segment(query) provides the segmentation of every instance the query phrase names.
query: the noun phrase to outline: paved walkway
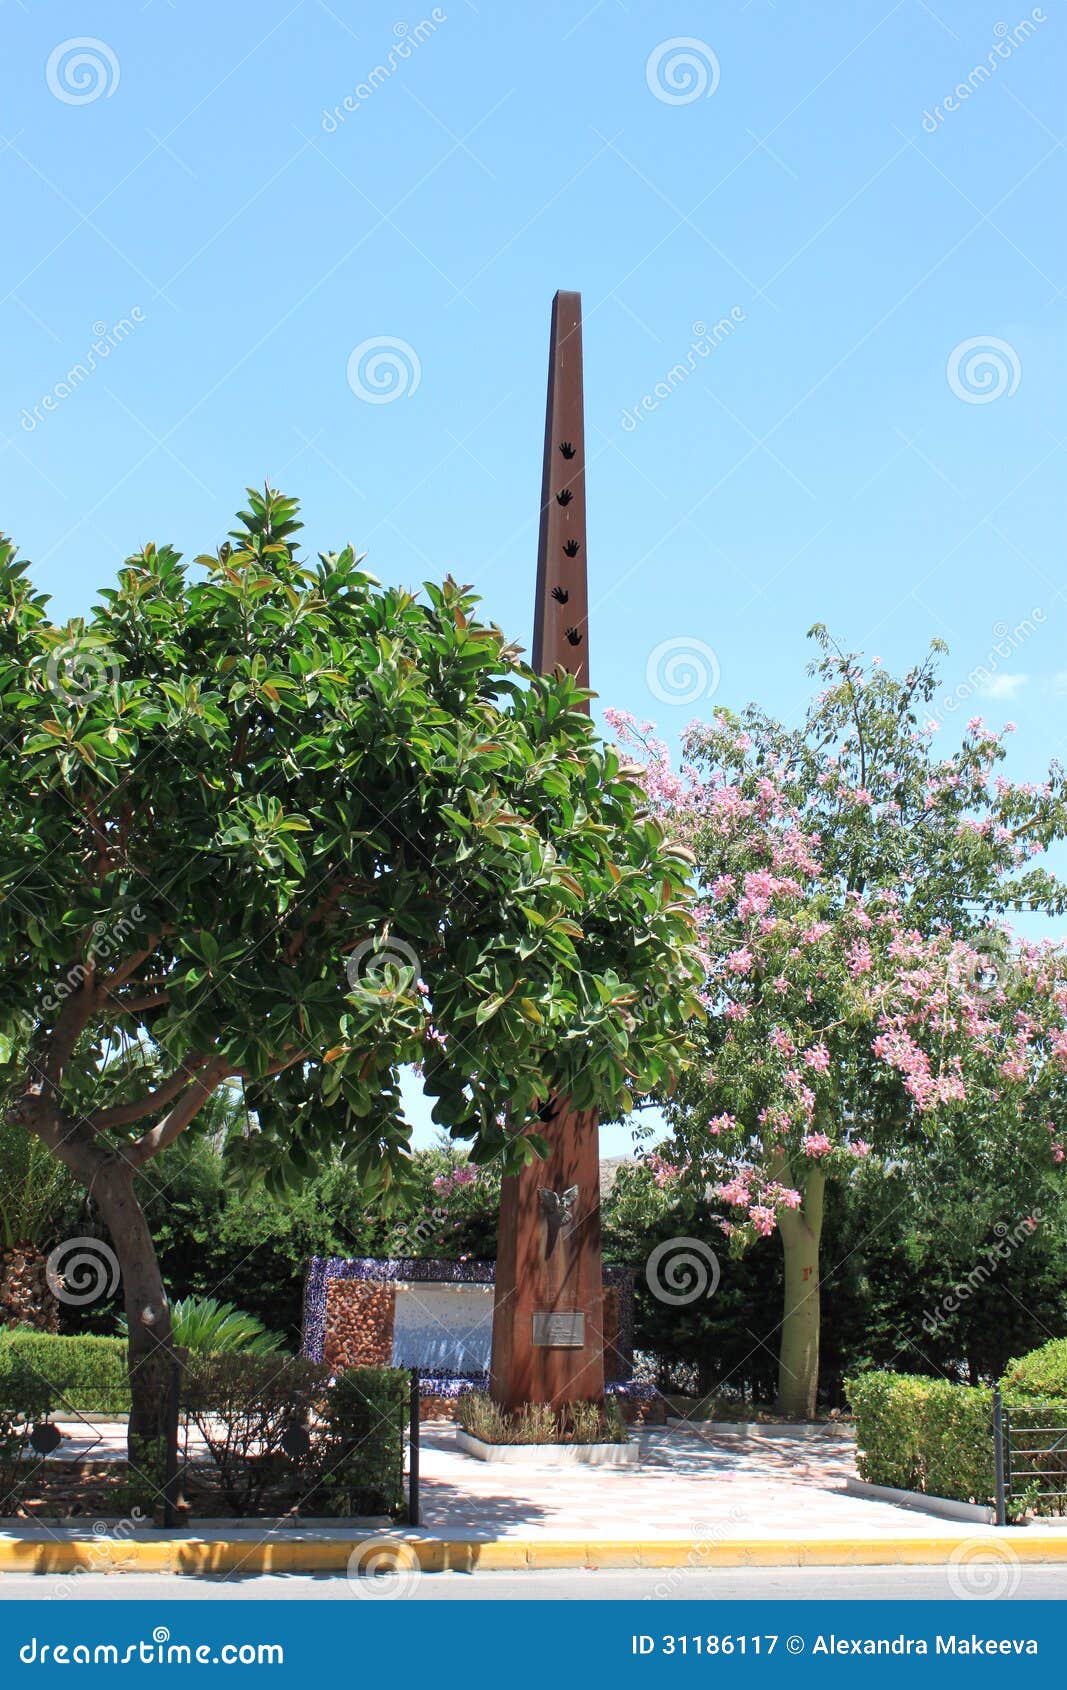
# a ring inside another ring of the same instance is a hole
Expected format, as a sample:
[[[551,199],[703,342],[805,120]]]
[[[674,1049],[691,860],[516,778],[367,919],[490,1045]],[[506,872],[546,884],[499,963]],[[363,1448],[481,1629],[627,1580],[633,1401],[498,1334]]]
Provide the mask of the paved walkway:
[[[421,1535],[433,1538],[530,1541],[700,1541],[712,1545],[739,1540],[912,1538],[986,1535],[996,1528],[948,1521],[915,1509],[844,1494],[845,1479],[855,1474],[855,1448],[845,1439],[764,1438],[753,1440],[725,1435],[694,1424],[648,1429],[637,1434],[641,1449],[640,1465],[627,1468],[529,1468],[480,1462],[459,1451],[451,1422],[425,1423],[421,1438]],[[63,1441],[51,1459],[115,1460],[125,1452],[126,1427],[116,1423],[92,1425],[60,1424]],[[202,1453],[200,1436],[190,1434],[190,1453]],[[1052,1530],[1067,1538],[1067,1529],[1042,1525],[1029,1532]]]
[[[712,1544],[736,1539],[934,1537],[962,1531],[974,1536],[994,1529],[977,1525],[964,1527],[897,1505],[844,1495],[844,1480],[855,1473],[855,1446],[843,1440],[743,1439],[678,1425],[641,1432],[641,1465],[629,1468],[526,1468],[478,1462],[455,1449],[453,1428],[435,1423],[423,1428],[420,1494],[423,1530],[436,1536],[568,1540],[701,1540]]]

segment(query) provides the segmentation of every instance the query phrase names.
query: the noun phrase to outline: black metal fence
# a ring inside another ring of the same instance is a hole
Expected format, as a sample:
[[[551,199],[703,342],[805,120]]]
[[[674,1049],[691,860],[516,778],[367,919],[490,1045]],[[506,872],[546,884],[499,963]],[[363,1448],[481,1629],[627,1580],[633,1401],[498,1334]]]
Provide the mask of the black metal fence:
[[[409,1409],[408,1458],[408,1523],[413,1526],[420,1525],[420,1414],[421,1406],[420,1369],[412,1368],[411,1374]]]
[[[996,1522],[999,1527],[1014,1522],[1027,1508],[1050,1513],[1067,1513],[1067,1402],[1038,1402],[1009,1406],[1004,1403],[998,1385],[993,1392],[994,1469]]]

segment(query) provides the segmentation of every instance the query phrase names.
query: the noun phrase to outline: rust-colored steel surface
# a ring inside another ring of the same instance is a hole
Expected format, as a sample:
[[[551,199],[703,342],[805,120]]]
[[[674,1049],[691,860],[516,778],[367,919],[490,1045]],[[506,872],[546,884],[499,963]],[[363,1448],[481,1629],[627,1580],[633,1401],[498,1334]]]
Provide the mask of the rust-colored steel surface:
[[[493,1398],[510,1409],[532,1401],[560,1408],[573,1401],[602,1401],[604,1390],[602,1261],[601,1257],[598,1118],[596,1110],[576,1111],[566,1098],[554,1098],[541,1132],[550,1145],[549,1157],[502,1181],[490,1386]],[[581,303],[578,293],[559,292],[553,301],[533,648],[533,666],[544,673],[562,664],[585,687],[589,685]]]
[[[581,295],[573,292],[559,292],[553,299],[532,660],[534,669],[545,673],[561,665],[575,675],[583,688],[589,685],[589,657]]]

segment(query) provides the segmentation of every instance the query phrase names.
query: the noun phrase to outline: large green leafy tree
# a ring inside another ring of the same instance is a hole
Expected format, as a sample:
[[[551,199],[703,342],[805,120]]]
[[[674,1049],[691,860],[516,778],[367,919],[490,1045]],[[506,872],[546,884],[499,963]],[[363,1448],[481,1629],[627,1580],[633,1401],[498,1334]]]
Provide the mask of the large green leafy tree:
[[[611,1116],[627,1112],[636,1093],[666,1088],[682,1060],[693,970],[685,853],[669,845],[618,754],[597,742],[570,677],[535,678],[497,628],[476,621],[472,593],[450,581],[413,593],[379,587],[350,549],[305,564],[297,555],[297,505],[269,489],[251,499],[228,542],[189,571],[169,546],[135,554],[86,618],[60,628],[8,543],[0,552],[0,1033],[28,1054],[8,1120],[35,1134],[93,1194],[120,1263],[130,1334],[134,1438],[156,1436],[170,1331],[166,1295],[134,1178],[180,1137],[224,1080],[241,1077],[259,1129],[242,1142],[247,1161],[277,1184],[341,1149],[370,1192],[383,1193],[403,1170],[409,1133],[398,1097],[401,1066],[420,1063],[438,1122],[470,1145],[471,1158],[515,1165],[537,1153],[545,1099],[560,1093]]]

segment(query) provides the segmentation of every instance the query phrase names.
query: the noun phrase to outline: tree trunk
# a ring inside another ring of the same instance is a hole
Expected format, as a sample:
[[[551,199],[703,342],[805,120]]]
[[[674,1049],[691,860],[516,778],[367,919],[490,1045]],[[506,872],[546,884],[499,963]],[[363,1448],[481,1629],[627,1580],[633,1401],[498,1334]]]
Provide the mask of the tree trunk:
[[[777,1412],[792,1418],[807,1420],[815,1417],[819,1374],[820,1306],[819,1248],[822,1227],[825,1174],[814,1165],[804,1181],[802,1206],[796,1210],[783,1210],[778,1217],[784,1253],[784,1308],[780,1339]]]
[[[95,1176],[91,1192],[109,1232],[119,1264],[128,1327],[131,1410],[128,1432],[128,1452],[131,1468],[137,1468],[155,1487],[162,1488],[169,1443],[175,1430],[168,1426],[168,1403],[171,1373],[176,1360],[171,1340],[170,1312],[153,1241],[134,1188],[132,1169],[119,1157],[107,1157]]]

